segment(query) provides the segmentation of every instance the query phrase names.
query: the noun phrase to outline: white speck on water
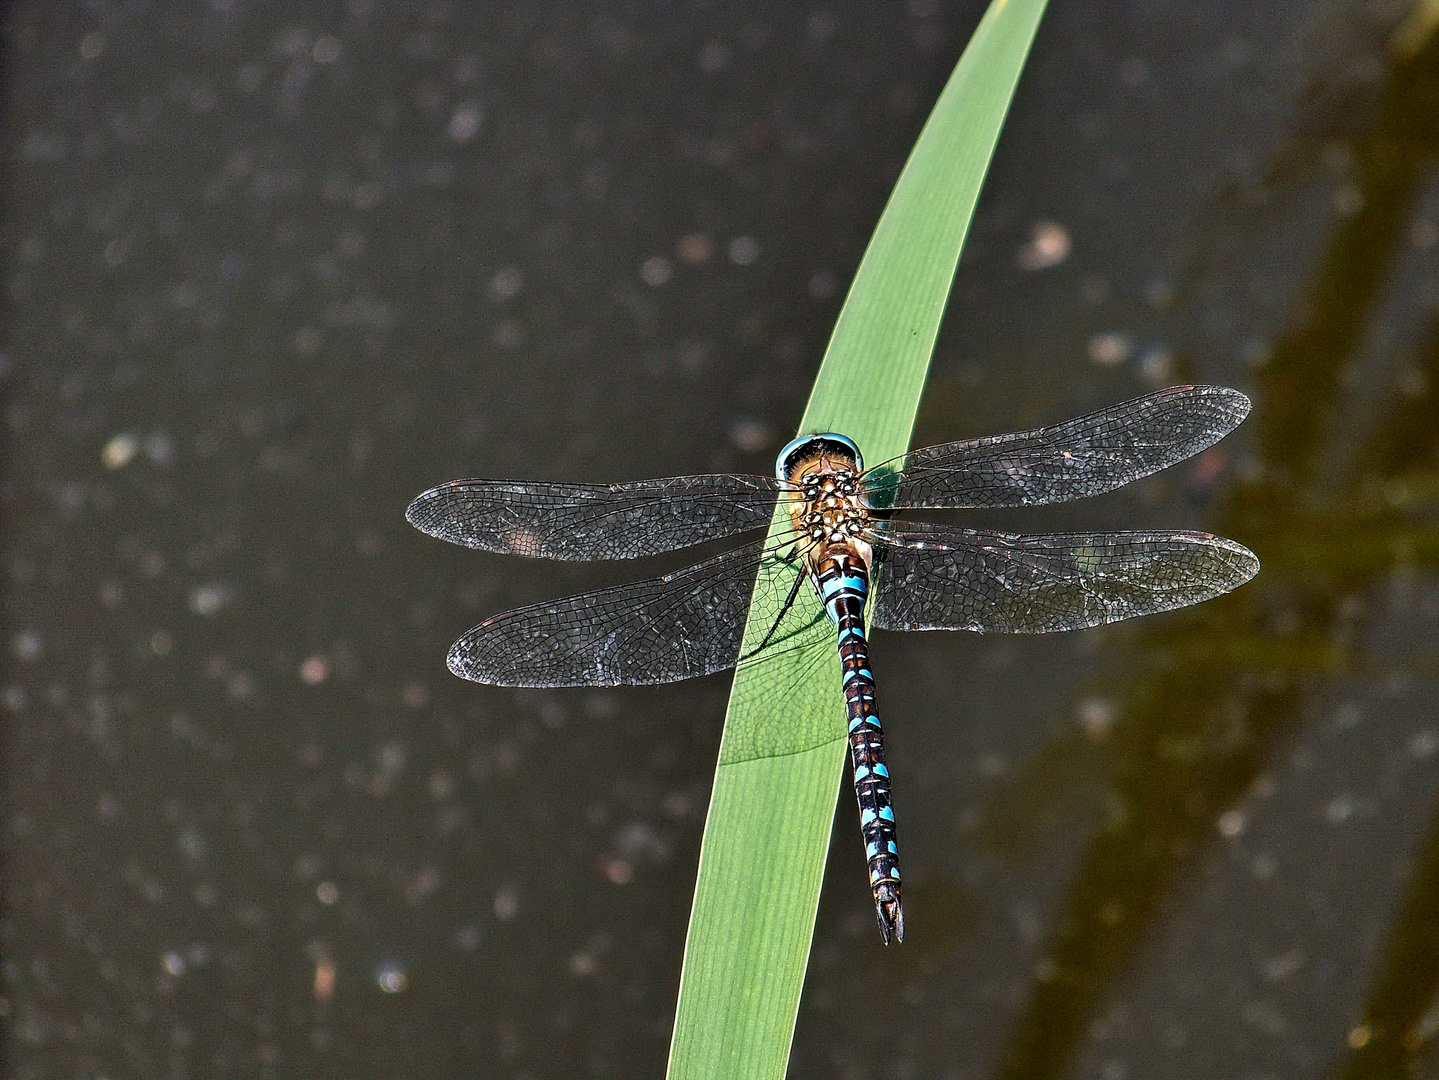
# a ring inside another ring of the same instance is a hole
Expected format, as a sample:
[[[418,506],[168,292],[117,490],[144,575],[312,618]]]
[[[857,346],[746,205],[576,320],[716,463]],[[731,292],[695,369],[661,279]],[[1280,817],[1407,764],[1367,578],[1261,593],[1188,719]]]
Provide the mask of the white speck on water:
[[[374,977],[377,984],[384,993],[395,994],[403,992],[408,987],[408,975],[403,965],[397,961],[385,961],[376,966]]]
[[[463,143],[471,141],[479,131],[483,121],[483,107],[478,101],[469,100],[455,105],[448,127],[449,138],[458,143]]]
[[[1116,709],[1112,701],[1102,697],[1092,696],[1081,700],[1078,709],[1078,720],[1086,735],[1095,742],[1102,742],[1109,736],[1116,719]]]
[[[326,681],[330,673],[330,666],[328,661],[324,656],[316,655],[308,658],[302,662],[299,671],[300,680],[307,686],[316,686]]]
[[[1072,242],[1068,229],[1053,221],[1041,220],[1032,226],[1029,240],[1020,250],[1017,256],[1018,265],[1024,270],[1037,271],[1054,267],[1065,261],[1071,253]]]
[[[1333,798],[1327,805],[1324,812],[1325,819],[1331,824],[1338,825],[1344,823],[1353,815],[1355,808],[1355,802],[1352,796],[1344,793]]]
[[[673,275],[673,265],[667,257],[660,255],[656,255],[645,260],[640,269],[640,276],[645,283],[652,287],[660,287],[669,283]]]
[[[808,292],[813,299],[822,301],[832,298],[838,290],[838,281],[835,275],[829,270],[821,270],[814,273],[811,277],[808,284]]]
[[[124,433],[115,436],[106,443],[101,453],[101,459],[104,466],[108,469],[114,470],[122,468],[133,460],[139,448],[139,442],[134,434]]]
[[[377,798],[384,798],[391,792],[407,761],[407,748],[402,741],[392,740],[381,747],[376,755],[375,771],[368,781],[369,793]]]
[[[16,656],[21,660],[27,662],[32,662],[38,659],[43,651],[43,639],[39,632],[34,630],[23,630],[12,637],[12,647]]]
[[[1171,352],[1161,345],[1154,345],[1147,348],[1139,359],[1139,367],[1141,378],[1153,385],[1160,385],[1171,381],[1173,364]]]
[[[723,70],[729,64],[730,58],[729,50],[722,42],[711,40],[705,44],[697,59],[697,63],[700,69],[709,74],[716,74]]]
[[[1223,837],[1231,838],[1239,836],[1245,829],[1247,822],[1246,814],[1242,810],[1236,809],[1231,809],[1220,815],[1217,821],[1217,829]]]
[[[691,233],[682,237],[677,246],[678,257],[685,263],[693,265],[704,264],[714,253],[714,243],[712,237],[705,233]]]
[[[230,588],[223,583],[215,582],[196,587],[190,594],[189,605],[194,614],[204,617],[212,616],[230,604],[234,598]]]
[[[1365,198],[1361,189],[1353,183],[1343,183],[1335,191],[1332,198],[1333,206],[1337,213],[1344,216],[1352,216],[1364,208]]]
[[[147,459],[154,465],[161,467],[169,466],[173,461],[174,455],[174,445],[170,437],[164,433],[155,433],[146,437],[144,441],[144,448]]]
[[[1277,956],[1270,958],[1264,962],[1262,969],[1265,979],[1271,982],[1280,982],[1297,972],[1303,965],[1305,961],[1305,954],[1298,949],[1294,949]]]
[[[1134,348],[1134,341],[1127,335],[1119,332],[1097,333],[1089,339],[1087,350],[1090,361],[1102,367],[1113,367],[1122,363],[1131,356]]]
[[[745,453],[757,453],[769,446],[772,437],[768,426],[756,419],[744,416],[735,418],[729,425],[728,435],[731,442],[735,447]]]
[[[1261,339],[1254,339],[1245,343],[1241,350],[1244,361],[1252,369],[1257,370],[1267,366],[1272,354],[1272,350],[1268,342]]]
[[[450,797],[455,789],[455,781],[453,776],[445,770],[437,770],[429,777],[429,789],[432,800],[442,801]]]
[[[518,907],[518,898],[516,892],[509,886],[503,886],[496,892],[493,903],[493,909],[496,917],[502,921],[510,921],[515,917]]]
[[[424,867],[406,884],[405,893],[407,902],[413,905],[421,902],[440,887],[441,881],[438,871],[431,867]]]
[[[983,776],[994,777],[1003,775],[1007,769],[1007,763],[1004,755],[992,751],[981,756],[977,764],[978,770]]]
[[[334,961],[327,955],[320,954],[315,956],[315,967],[313,981],[313,994],[317,1001],[328,1002],[333,996],[337,982],[338,968]]]
[[[729,258],[735,265],[743,267],[754,264],[760,256],[760,246],[754,238],[749,236],[740,236],[732,240],[728,249]]]

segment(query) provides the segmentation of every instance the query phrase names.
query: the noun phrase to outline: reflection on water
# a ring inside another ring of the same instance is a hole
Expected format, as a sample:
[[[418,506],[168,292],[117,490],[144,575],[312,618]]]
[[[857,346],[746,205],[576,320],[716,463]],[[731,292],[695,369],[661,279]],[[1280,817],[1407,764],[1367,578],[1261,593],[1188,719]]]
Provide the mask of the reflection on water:
[[[1352,461],[1335,466],[1328,448],[1357,350],[1383,300],[1386,273],[1410,238],[1415,204],[1439,150],[1439,40],[1432,38],[1418,52],[1395,59],[1368,129],[1350,143],[1359,199],[1323,255],[1300,324],[1278,342],[1256,379],[1257,407],[1249,423],[1260,461],[1212,519],[1215,531],[1242,539],[1260,555],[1264,570],[1250,586],[1156,626],[1133,626],[1125,639],[1126,674],[1104,687],[1122,703],[1106,745],[1110,811],[1090,839],[998,1069],[1007,1080],[1036,1080],[1064,1075],[1083,1033],[1163,917],[1164,900],[1219,835],[1237,833],[1244,818],[1225,816],[1257,783],[1279,745],[1299,722],[1320,677],[1373,665],[1356,643],[1354,600],[1381,590],[1394,574],[1432,574],[1439,569],[1439,530],[1431,520],[1439,474],[1439,319],[1435,322],[1403,388],[1372,420]],[[1439,976],[1439,824],[1437,818],[1426,841],[1429,848],[1389,936],[1364,1016],[1349,1033],[1345,1077],[1404,1076],[1412,1058],[1439,1030],[1435,998]],[[1055,746],[1029,779],[1051,786],[1062,763],[1085,764],[1072,745]],[[1432,651],[1407,671],[1371,671],[1374,678],[1435,673]]]

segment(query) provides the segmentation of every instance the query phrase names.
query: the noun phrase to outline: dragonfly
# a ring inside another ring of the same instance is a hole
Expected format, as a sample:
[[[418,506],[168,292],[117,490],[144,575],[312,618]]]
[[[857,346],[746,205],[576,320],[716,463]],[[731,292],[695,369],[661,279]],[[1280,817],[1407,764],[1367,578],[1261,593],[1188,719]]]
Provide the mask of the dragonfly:
[[[838,646],[853,782],[877,920],[883,942],[903,941],[904,925],[895,823],[867,636],[869,628],[1019,633],[1069,631],[1184,607],[1236,589],[1259,571],[1258,558],[1235,541],[1198,531],[1113,531],[1022,535],[898,518],[904,511],[1020,507],[1059,503],[1107,492],[1188,459],[1235,430],[1249,412],[1249,398],[1234,389],[1192,384],[1164,389],[1051,427],[930,446],[866,469],[857,443],[833,431],[801,435],[780,450],[774,476],[714,473],[607,485],[478,479],[447,482],[416,497],[406,519],[426,534],[474,549],[558,560],[617,560],[643,557],[767,529],[765,535],[674,573],[507,611],[480,622],[455,642],[446,659],[453,674],[486,685],[547,688],[659,684],[707,675],[829,638]]]

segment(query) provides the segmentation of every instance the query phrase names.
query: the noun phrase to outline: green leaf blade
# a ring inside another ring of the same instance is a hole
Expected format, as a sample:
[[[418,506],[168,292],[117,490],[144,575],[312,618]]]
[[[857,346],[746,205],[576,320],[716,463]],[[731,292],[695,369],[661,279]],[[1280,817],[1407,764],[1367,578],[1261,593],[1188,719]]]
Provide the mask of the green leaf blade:
[[[799,646],[740,666],[734,679],[702,847],[669,1065],[670,1080],[778,1080],[785,1075],[847,745],[838,658],[834,638],[815,633]],[[905,452],[959,254],[1006,112],[1046,0],[994,0],[944,90],[911,154],[851,285],[801,424],[801,432],[837,431],[856,441],[870,466]],[[756,645],[769,628],[752,619],[746,630],[746,650]],[[861,852],[855,851],[855,888],[868,888]],[[782,507],[771,530],[772,538],[787,526]],[[809,593],[801,599],[817,612],[818,602]]]

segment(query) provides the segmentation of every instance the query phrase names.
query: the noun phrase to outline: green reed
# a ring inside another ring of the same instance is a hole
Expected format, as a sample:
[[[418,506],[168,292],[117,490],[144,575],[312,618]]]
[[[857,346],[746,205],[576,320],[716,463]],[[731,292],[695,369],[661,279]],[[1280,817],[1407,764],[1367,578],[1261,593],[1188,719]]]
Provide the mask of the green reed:
[[[847,747],[837,651],[832,641],[739,668],[733,684],[705,831],[686,948],[668,1074],[671,1080],[780,1080],[786,1070]],[[906,451],[926,374],[964,238],[1007,110],[1046,0],[994,0],[933,109],[872,237],[837,322],[799,431],[838,431],[854,439],[872,464]],[[854,887],[867,888],[858,850]]]

